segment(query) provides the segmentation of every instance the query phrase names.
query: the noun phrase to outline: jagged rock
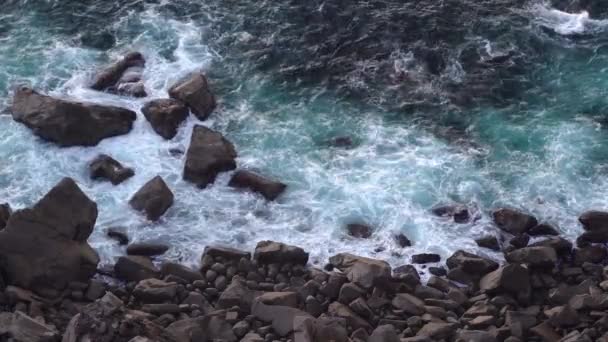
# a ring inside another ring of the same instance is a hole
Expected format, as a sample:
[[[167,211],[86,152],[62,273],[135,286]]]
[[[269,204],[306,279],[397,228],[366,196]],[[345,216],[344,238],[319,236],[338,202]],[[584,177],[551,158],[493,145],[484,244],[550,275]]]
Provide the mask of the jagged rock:
[[[186,156],[186,161],[183,174],[183,178],[188,181],[192,182],[202,188],[214,182],[219,173],[229,171],[236,168],[235,158],[238,156],[233,145],[219,133],[201,125],[196,125],[193,130],[189,147]]]
[[[554,249],[549,247],[526,247],[511,252],[506,255],[506,259],[510,262],[515,263],[523,263],[528,265],[532,267],[543,267],[550,268],[554,266],[557,261],[557,255]]]
[[[255,192],[262,194],[268,201],[273,201],[282,193],[283,193],[287,186],[283,183],[271,180],[249,171],[241,170],[235,172],[228,185],[235,188],[248,188]]]
[[[188,106],[195,116],[201,120],[207,119],[216,106],[216,101],[214,96],[211,92],[208,85],[207,78],[202,73],[198,72],[192,74],[178,82],[169,89],[169,95],[173,98],[182,101]]]
[[[123,165],[108,155],[101,154],[92,161],[89,166],[90,174],[91,179],[99,179],[101,178],[109,180],[114,185],[118,185],[135,174],[133,169],[124,167]]]
[[[126,251],[128,255],[151,256],[155,256],[164,254],[169,248],[169,246],[161,243],[147,243],[135,243],[131,244],[127,247]]]
[[[392,325],[381,325],[376,328],[372,333],[369,338],[368,342],[400,342],[399,338],[395,329]]]
[[[492,215],[495,223],[500,229],[512,234],[516,235],[527,232],[530,229],[538,225],[536,218],[530,215],[522,213],[516,210],[507,208],[502,208],[493,212]]]
[[[141,256],[128,256],[124,257],[120,257],[114,267],[115,274],[120,279],[128,281],[139,281],[151,278],[156,278],[159,276],[159,272],[152,263],[149,258]]]
[[[500,250],[500,246],[498,241],[496,237],[492,235],[487,235],[474,240],[479,247],[482,247],[497,251]]]
[[[443,205],[437,206],[431,209],[432,213],[437,216],[442,217],[448,217],[453,219],[457,223],[466,223],[470,221],[471,217],[470,213],[468,209],[465,205],[457,204],[451,205]]]
[[[366,292],[365,290],[355,284],[351,283],[345,283],[340,289],[338,297],[338,301],[344,304],[347,304],[360,297],[364,295]]]
[[[72,179],[66,177],[54,187],[33,207],[15,212],[10,218],[5,229],[0,232],[0,257],[2,261],[3,275],[7,283],[17,285],[44,295],[54,296],[67,287],[68,283],[75,281],[87,281],[95,272],[99,259],[97,253],[85,242],[93,230],[98,213],[96,204],[86,196]]]
[[[508,264],[501,267],[496,270],[485,275],[480,281],[480,290],[489,293],[511,292],[516,294],[521,292],[527,294],[530,290],[530,277],[527,269],[517,264]]]
[[[274,330],[278,335],[284,337],[294,331],[294,321],[297,317],[304,318],[313,318],[308,313],[292,307],[273,305],[267,305],[258,300],[254,300],[251,311],[253,316],[264,322],[271,323]]]
[[[391,303],[393,307],[397,309],[405,312],[410,315],[418,315],[416,316],[422,315],[425,311],[424,306],[424,302],[420,299],[410,294],[406,293],[397,293]]]
[[[108,90],[115,93],[119,92],[121,86],[131,87],[141,81],[141,74],[142,70],[145,65],[145,60],[142,54],[138,52],[130,52],[118,61],[112,64],[97,74],[91,86],[92,89],[101,91],[104,90]],[[145,96],[145,90],[143,96],[137,96],[140,97]]]
[[[464,272],[475,275],[484,275],[498,268],[498,264],[494,261],[490,259],[481,257],[477,255],[460,250],[455,252],[452,256],[447,259],[446,264],[450,269],[461,268]]]
[[[308,262],[309,254],[302,249],[302,248],[272,241],[260,241],[256,246],[253,258],[260,263],[266,264],[277,263],[281,264],[286,263],[291,263],[300,265],[304,265]]]
[[[162,303],[173,300],[176,297],[178,289],[178,284],[174,283],[169,283],[162,280],[151,278],[153,279],[146,279],[139,282],[135,287],[132,294],[139,300],[144,303]]]
[[[355,223],[350,223],[352,224],[347,224],[346,229],[348,234],[353,237],[358,238],[366,238],[364,239],[370,238],[373,232],[373,228],[367,225],[363,224]]]
[[[41,138],[55,143],[63,147],[72,146],[95,146],[103,139],[128,133],[131,129],[137,114],[130,110],[117,107],[78,102],[55,98],[40,94],[32,89],[25,87],[21,87],[15,91],[11,110],[13,119],[25,125]]]
[[[0,204],[0,230],[5,228],[7,222],[12,214],[12,210],[9,204],[7,203],[3,203],[5,204]]]
[[[246,283],[238,277],[232,279],[231,284],[221,294],[219,298],[217,303],[217,307],[221,309],[226,309],[231,308],[237,306],[246,313],[250,311],[255,297],[255,293],[247,287]]]
[[[337,317],[344,318],[349,326],[353,329],[357,329],[361,328],[367,331],[371,331],[372,327],[366,320],[359,316],[355,313],[347,306],[343,304],[336,302],[332,302],[328,307],[327,314],[332,317]]]
[[[243,251],[228,247],[220,246],[207,246],[204,250],[202,257],[203,259],[207,256],[214,258],[222,258],[228,261],[238,262],[239,260],[243,258],[248,260],[251,259],[251,253]]]
[[[127,245],[129,242],[129,238],[126,232],[126,229],[122,227],[111,227],[106,230],[106,235],[111,238],[117,240],[120,245]]]
[[[541,223],[527,231],[527,233],[531,236],[535,236],[550,235],[555,236],[559,235],[559,233],[554,227],[550,225],[545,223]]]
[[[417,336],[424,336],[436,340],[447,339],[451,337],[455,333],[456,329],[456,324],[450,323],[440,323],[430,322],[425,325],[418,331]]]
[[[173,138],[177,133],[178,128],[183,121],[188,117],[189,112],[187,107],[180,101],[172,99],[158,99],[146,103],[142,109],[142,113],[151,125],[155,132],[165,139],[169,140]]]
[[[329,262],[335,267],[345,273],[349,281],[366,289],[370,289],[375,285],[388,281],[391,277],[391,267],[387,262],[358,256],[347,253],[341,253],[334,256],[330,257]]]
[[[145,212],[146,215],[149,220],[156,221],[164,214],[173,203],[174,199],[174,195],[160,176],[156,176],[137,191],[130,200],[129,204],[136,210]]]
[[[203,280],[203,276],[199,271],[191,269],[185,266],[176,263],[170,262],[164,262],[161,267],[161,272],[164,276],[171,275],[176,276],[187,281],[187,282],[192,283],[197,280]]]
[[[412,255],[412,263],[417,264],[435,263],[440,261],[441,257],[437,254],[427,253],[424,253],[420,254]]]
[[[106,286],[103,282],[95,280],[91,280],[84,295],[86,299],[90,301],[94,301],[100,298],[105,294],[106,290]]]
[[[58,332],[54,328],[41,323],[34,319],[19,311],[13,313],[9,312],[0,312],[0,335],[9,334],[15,341],[32,342],[47,342],[57,340],[59,336]]]
[[[411,241],[402,233],[398,233],[400,234],[395,235],[395,240],[398,246],[399,246],[402,248],[408,247],[412,245]]]

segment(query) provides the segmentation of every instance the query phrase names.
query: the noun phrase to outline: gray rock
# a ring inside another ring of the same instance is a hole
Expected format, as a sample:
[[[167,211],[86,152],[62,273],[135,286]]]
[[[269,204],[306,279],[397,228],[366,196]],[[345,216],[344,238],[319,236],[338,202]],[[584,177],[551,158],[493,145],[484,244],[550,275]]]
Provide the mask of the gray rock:
[[[2,203],[4,204],[0,204],[0,230],[5,228],[7,223],[9,219],[12,214],[12,210],[9,204],[7,203]]]
[[[345,319],[348,325],[354,329],[364,328],[367,331],[371,331],[371,325],[364,319],[355,313],[347,306],[338,302],[332,302],[329,306],[327,314],[332,317],[337,317]]]
[[[244,312],[250,312],[255,296],[255,292],[249,289],[246,284],[242,279],[235,277],[231,283],[225,291],[221,293],[217,303],[217,307],[221,309],[227,309],[232,307],[237,306]]]
[[[283,337],[289,335],[294,329],[294,321],[297,317],[304,318],[313,318],[309,314],[303,311],[290,307],[274,305],[267,305],[258,300],[255,300],[252,306],[252,315],[264,322],[271,323],[274,330],[278,335]]]
[[[369,338],[368,342],[400,342],[399,338],[395,329],[392,325],[381,325],[376,328],[372,333]]]
[[[460,250],[455,252],[451,257],[447,259],[446,264],[450,269],[461,268],[465,272],[469,274],[481,276],[486,274],[498,268],[498,264],[493,260]]]
[[[293,292],[267,292],[257,297],[257,300],[267,305],[275,305],[291,307],[297,308],[297,293]]]
[[[425,325],[418,331],[417,336],[424,336],[435,340],[448,339],[453,336],[456,330],[456,324],[446,323],[430,322]]]
[[[486,248],[497,251],[500,250],[500,246],[498,241],[496,237],[493,235],[487,235],[476,239],[475,240],[475,241],[478,246]]]
[[[516,294],[520,292],[528,293],[530,290],[530,279],[528,269],[516,264],[508,264],[501,267],[496,270],[485,275],[480,281],[480,290],[484,292],[491,293],[510,292]]]
[[[397,309],[401,310],[410,315],[422,315],[425,311],[424,306],[424,302],[420,299],[410,294],[404,293],[400,293],[395,295],[394,299],[392,301],[392,306]]]
[[[164,262],[161,267],[161,272],[164,276],[171,275],[181,278],[185,280],[190,283],[191,283],[197,280],[202,280],[203,276],[198,270],[194,270],[182,265],[176,263],[170,262]]]
[[[43,324],[19,311],[13,312],[15,313],[5,312],[0,313],[0,335],[10,334],[10,335],[15,341],[32,342],[45,342],[57,340],[59,336],[58,332],[53,327]]]

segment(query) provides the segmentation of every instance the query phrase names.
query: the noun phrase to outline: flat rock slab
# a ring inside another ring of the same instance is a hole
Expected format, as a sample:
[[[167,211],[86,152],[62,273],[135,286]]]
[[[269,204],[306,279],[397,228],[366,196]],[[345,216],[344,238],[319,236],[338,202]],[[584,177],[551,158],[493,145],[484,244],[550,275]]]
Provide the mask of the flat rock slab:
[[[55,98],[41,94],[28,87],[21,87],[15,91],[11,110],[13,119],[27,126],[37,135],[45,140],[53,142],[63,147],[74,146],[95,146],[103,139],[129,133],[136,118],[136,113],[130,110],[118,107],[79,102]]]

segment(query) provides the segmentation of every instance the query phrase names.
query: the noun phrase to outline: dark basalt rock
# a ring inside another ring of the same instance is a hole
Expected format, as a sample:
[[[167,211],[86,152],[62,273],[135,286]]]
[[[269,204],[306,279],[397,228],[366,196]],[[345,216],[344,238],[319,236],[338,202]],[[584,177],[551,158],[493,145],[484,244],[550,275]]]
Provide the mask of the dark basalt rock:
[[[355,145],[351,137],[345,136],[340,136],[331,139],[327,141],[327,145],[338,148],[351,148]]]
[[[488,235],[475,239],[476,244],[481,247],[487,248],[492,250],[499,251],[500,249],[500,245],[496,237],[492,235]]]
[[[109,180],[114,185],[118,185],[135,174],[133,169],[124,167],[121,163],[109,156],[104,154],[101,154],[90,163],[89,167],[91,179],[99,179],[101,178]]]
[[[602,230],[600,231],[608,230],[608,212],[593,210],[583,213],[579,218],[579,220],[583,226],[584,229],[588,231],[597,231]]]
[[[112,227],[107,229],[106,234],[109,237],[114,239],[118,241],[119,245],[127,245],[129,242],[129,238],[126,232],[126,229],[122,227]]]
[[[437,206],[431,209],[431,212],[435,215],[441,217],[448,217],[453,219],[457,223],[466,223],[470,221],[471,217],[470,213],[467,207],[463,205],[459,204],[454,204],[452,205],[443,205]]]
[[[398,246],[399,246],[402,248],[408,247],[412,245],[411,241],[407,238],[408,237],[401,233],[396,235],[395,236],[395,240]]]
[[[329,258],[330,263],[344,273],[345,273],[349,281],[354,283],[362,288],[369,289],[376,285],[384,283],[391,278],[391,268],[389,264],[384,261],[362,257],[347,253],[341,253]]]
[[[207,79],[201,72],[195,73],[178,82],[169,89],[169,93],[170,97],[181,101],[187,105],[196,117],[202,120],[207,119],[216,106],[216,100],[209,88]]]
[[[370,238],[372,234],[373,230],[370,226],[363,224],[351,223],[353,224],[348,224],[346,228],[349,235],[358,238]]]
[[[192,182],[203,188],[214,182],[219,173],[229,171],[236,168],[236,160],[237,154],[233,145],[219,133],[201,125],[196,125],[193,130],[190,145],[187,152],[183,176],[185,180]]]
[[[172,99],[159,99],[146,103],[142,109],[142,112],[151,125],[155,132],[164,138],[168,140],[172,139],[177,133],[178,128],[183,121],[188,117],[189,112],[187,107],[182,102]]]
[[[158,243],[147,243],[134,243],[128,246],[127,247],[126,251],[128,255],[151,256],[155,256],[164,254],[169,248],[169,246],[164,244]]]
[[[446,264],[450,269],[460,268],[465,272],[469,274],[476,275],[484,275],[498,268],[498,264],[493,260],[460,250],[447,259]]]
[[[208,256],[212,258],[222,258],[228,261],[238,262],[239,260],[243,258],[248,260],[251,259],[251,253],[243,251],[228,247],[220,246],[207,246],[204,250],[202,258]]]
[[[522,213],[513,209],[505,208],[496,210],[492,214],[495,223],[500,229],[512,234],[517,235],[526,232],[538,224],[536,218],[530,215]]]
[[[540,224],[532,228],[527,233],[531,236],[537,236],[548,235],[555,236],[559,235],[559,232],[553,226],[543,223]]]
[[[156,221],[164,214],[173,203],[174,198],[173,194],[164,181],[160,176],[156,176],[142,187],[138,192],[134,194],[129,203],[136,210],[145,212],[146,215],[149,220]]]
[[[160,274],[157,268],[153,264],[149,258],[141,256],[128,256],[124,257],[120,257],[113,268],[117,278],[127,281],[139,281],[151,278],[157,278]]]
[[[280,194],[284,192],[287,186],[283,183],[271,180],[249,171],[239,170],[232,177],[228,185],[235,188],[248,188],[255,192],[262,194],[267,200],[272,201],[276,199]]]
[[[91,86],[92,89],[100,91],[107,91],[118,94],[139,97],[143,97],[147,96],[144,86],[141,80],[144,66],[145,66],[145,59],[141,53],[137,52],[130,52],[118,61],[112,64],[97,74]]]
[[[412,263],[417,264],[435,263],[440,261],[441,257],[437,254],[427,253],[424,253],[420,254],[412,255]]]
[[[9,204],[7,203],[2,203],[4,204],[0,204],[0,230],[5,228],[7,222],[12,214],[12,210]]]
[[[529,265],[530,267],[549,268],[553,267],[557,261],[557,256],[556,252],[553,248],[549,247],[525,247],[514,251],[509,253],[505,256],[508,261],[514,263],[521,263]]]
[[[58,99],[43,95],[27,87],[20,87],[15,92],[11,109],[13,119],[25,125],[41,138],[55,143],[63,147],[72,146],[95,146],[103,139],[128,133],[132,129],[133,122],[136,118],[136,113],[127,109],[116,107]]]
[[[287,245],[282,243],[271,241],[261,241],[256,246],[253,258],[260,263],[268,264],[273,263],[290,263],[304,265],[308,262],[309,254],[299,247]]]
[[[2,261],[3,277],[6,282],[31,290],[46,296],[55,296],[65,289],[70,282],[77,281],[87,282],[95,272],[100,258],[86,241],[93,230],[98,213],[96,204],[83,193],[72,179],[65,178],[54,187],[32,208],[18,211],[11,215],[5,229],[0,232],[0,257]]]

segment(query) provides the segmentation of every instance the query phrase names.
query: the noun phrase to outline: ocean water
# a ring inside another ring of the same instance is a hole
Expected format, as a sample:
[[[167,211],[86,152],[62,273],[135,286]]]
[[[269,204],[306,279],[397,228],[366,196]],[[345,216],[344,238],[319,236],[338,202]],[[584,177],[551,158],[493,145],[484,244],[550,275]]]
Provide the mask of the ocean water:
[[[542,221],[556,226],[564,236],[575,238],[582,230],[576,219],[583,210],[608,208],[608,61],[608,9],[598,1],[406,1],[396,0],[340,1],[199,1],[5,0],[0,18],[0,113],[0,158],[0,200],[20,209],[32,205],[62,177],[71,176],[100,207],[97,227],[90,239],[106,263],[125,252],[103,233],[108,226],[125,226],[134,241],[161,240],[173,246],[165,257],[195,264],[206,244],[222,244],[251,250],[259,240],[270,239],[298,245],[310,251],[313,263],[322,263],[332,254],[346,251],[385,259],[396,265],[408,262],[411,254],[431,251],[446,256],[458,249],[489,254],[476,248],[473,238],[496,231],[488,214],[495,207],[511,206],[533,213]],[[220,131],[237,146],[239,167],[255,170],[288,184],[288,191],[272,204],[257,195],[228,188],[229,173],[222,174],[213,185],[202,191],[181,179],[184,157],[169,154],[171,148],[186,150],[196,118],[191,115],[174,139],[166,141],[155,134],[139,110],[149,99],[166,97],[169,86],[188,72],[203,69],[220,103],[210,119],[201,123]],[[13,121],[8,111],[13,86],[25,83],[52,95],[127,107],[139,114],[130,134],[109,139],[92,148],[59,148],[34,136],[27,128]],[[134,100],[87,89],[96,70],[130,50],[142,51],[147,60],[144,78],[150,97]],[[160,221],[153,224],[127,206],[128,198],[155,175],[161,175],[175,194],[175,203]],[[135,176],[119,186],[89,180],[86,166],[98,153],[106,153],[136,170]],[[474,210],[478,219],[468,224],[457,224],[429,213],[435,204],[464,203]],[[370,239],[352,239],[344,233],[345,224],[365,221],[376,229]],[[350,136],[355,144],[349,149],[330,147],[326,141],[339,136]],[[412,248],[399,248],[392,238],[402,232],[413,242]]]

